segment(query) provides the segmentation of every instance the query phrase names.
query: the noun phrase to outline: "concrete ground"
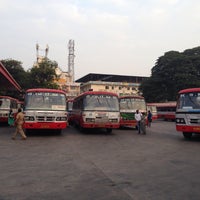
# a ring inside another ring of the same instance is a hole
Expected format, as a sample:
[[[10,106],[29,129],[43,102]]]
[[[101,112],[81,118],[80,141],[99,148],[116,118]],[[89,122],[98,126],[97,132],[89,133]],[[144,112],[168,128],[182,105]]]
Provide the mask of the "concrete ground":
[[[196,136],[191,140],[185,140],[181,133],[176,132],[175,126],[174,122],[154,121],[151,128],[147,128],[147,135],[138,135],[136,130],[130,129],[125,129],[113,130],[113,134],[108,134],[103,131],[89,131],[82,133],[72,127],[66,128],[60,136],[52,133],[38,132],[28,135],[28,139],[24,141],[19,137],[15,140],[11,140],[11,136],[15,129],[5,126],[0,125],[0,200],[108,200],[169,200],[195,200],[200,199],[200,157],[198,153],[200,146],[200,136]]]

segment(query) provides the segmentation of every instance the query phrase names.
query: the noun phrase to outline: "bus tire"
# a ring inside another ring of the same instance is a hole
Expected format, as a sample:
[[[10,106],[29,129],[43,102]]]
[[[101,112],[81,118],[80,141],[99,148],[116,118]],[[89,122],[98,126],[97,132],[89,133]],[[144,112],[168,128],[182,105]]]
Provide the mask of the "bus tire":
[[[107,133],[111,133],[112,132],[112,128],[107,128],[106,131]]]
[[[183,132],[183,135],[185,139],[191,139],[192,135],[192,133],[190,132]]]
[[[56,132],[55,133],[59,135],[63,134],[62,133],[62,129],[58,129],[54,131]]]
[[[33,130],[31,129],[25,129],[25,134],[27,135],[33,133]]]
[[[79,124],[78,128],[80,132],[84,133],[85,129],[86,128],[84,128],[80,125]]]

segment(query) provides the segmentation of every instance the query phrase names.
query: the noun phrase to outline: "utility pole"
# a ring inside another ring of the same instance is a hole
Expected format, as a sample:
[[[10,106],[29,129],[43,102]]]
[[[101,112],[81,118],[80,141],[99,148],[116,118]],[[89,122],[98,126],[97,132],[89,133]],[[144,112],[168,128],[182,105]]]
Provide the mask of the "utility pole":
[[[71,82],[74,83],[74,76],[75,78],[74,69],[74,56],[75,58],[74,51],[74,40],[70,39],[68,45],[69,52],[68,59],[68,72],[71,78]]]

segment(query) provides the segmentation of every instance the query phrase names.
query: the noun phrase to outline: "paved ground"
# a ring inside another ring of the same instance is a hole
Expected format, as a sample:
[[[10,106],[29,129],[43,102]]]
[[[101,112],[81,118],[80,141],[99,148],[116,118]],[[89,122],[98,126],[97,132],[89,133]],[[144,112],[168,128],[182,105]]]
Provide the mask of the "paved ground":
[[[200,148],[200,137],[198,136],[189,141],[185,140],[181,134],[176,132],[174,122],[155,121],[152,125],[152,127],[147,129],[147,135],[138,135],[136,131],[131,129],[123,130],[115,130],[109,135],[102,131],[88,132],[84,134],[75,129],[70,127],[63,131],[61,136],[49,133],[27,135],[29,140],[25,141],[19,139],[15,140],[11,140],[11,135],[14,129],[6,126],[0,126],[0,200],[108,200],[144,200],[148,199],[157,200],[195,200],[200,199],[200,157],[198,153]]]

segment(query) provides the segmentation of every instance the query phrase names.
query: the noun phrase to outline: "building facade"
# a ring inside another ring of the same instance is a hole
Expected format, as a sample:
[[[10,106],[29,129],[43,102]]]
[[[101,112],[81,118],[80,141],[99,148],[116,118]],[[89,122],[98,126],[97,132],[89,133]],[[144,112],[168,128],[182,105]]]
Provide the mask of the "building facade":
[[[119,96],[130,95],[134,95],[139,94],[139,90],[138,89],[140,85],[139,83],[134,83],[116,82],[111,82],[93,81],[88,81],[90,82],[82,83],[80,87],[80,91],[81,93],[87,91],[91,90],[94,91],[104,91],[113,92],[119,95]]]
[[[67,72],[63,72],[58,66],[55,71],[58,78],[55,81],[59,86],[60,89],[66,92],[67,98],[73,98],[80,94],[80,83],[76,83],[71,81],[71,75]]]
[[[102,74],[95,74],[91,73],[93,74],[89,74],[75,81],[81,83],[80,86],[80,91],[81,93],[89,90],[98,91],[104,91],[113,92],[119,95],[119,96],[126,95],[137,95],[135,94],[141,95],[139,92],[139,87],[142,81],[149,77],[129,76],[120,75]]]

